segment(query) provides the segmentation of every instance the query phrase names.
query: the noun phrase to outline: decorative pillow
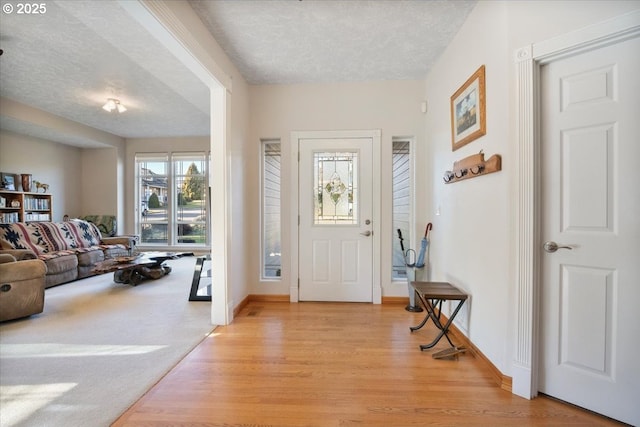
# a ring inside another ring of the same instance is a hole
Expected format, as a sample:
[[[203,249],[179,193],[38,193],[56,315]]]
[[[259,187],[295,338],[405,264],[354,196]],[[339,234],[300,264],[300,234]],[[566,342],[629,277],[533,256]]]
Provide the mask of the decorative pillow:
[[[76,245],[70,246],[73,248],[85,248],[99,245],[101,242],[101,234],[99,229],[94,224],[87,221],[79,220],[73,220],[75,221],[64,222],[62,227],[57,224],[60,228],[66,228],[70,234],[71,232],[75,238]]]
[[[117,223],[115,215],[88,215],[81,218],[84,220],[90,222],[96,225],[103,236],[112,237],[116,235],[117,227]]]

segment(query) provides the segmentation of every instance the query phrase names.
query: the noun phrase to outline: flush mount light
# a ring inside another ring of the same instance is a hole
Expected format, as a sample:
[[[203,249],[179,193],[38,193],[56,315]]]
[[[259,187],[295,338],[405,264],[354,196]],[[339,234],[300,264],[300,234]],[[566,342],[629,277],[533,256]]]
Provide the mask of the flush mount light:
[[[106,103],[102,108],[106,111],[109,112],[114,112],[112,111],[116,110],[120,113],[124,113],[127,109],[122,105],[118,99],[110,98],[109,97]]]

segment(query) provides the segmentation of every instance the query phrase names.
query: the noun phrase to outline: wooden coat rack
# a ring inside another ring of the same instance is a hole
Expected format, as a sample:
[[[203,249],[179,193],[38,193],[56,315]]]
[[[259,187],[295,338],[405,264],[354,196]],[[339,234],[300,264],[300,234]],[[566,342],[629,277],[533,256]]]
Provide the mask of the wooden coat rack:
[[[455,162],[452,170],[446,171],[443,177],[444,182],[447,184],[496,172],[501,170],[501,156],[497,154],[493,155],[489,159],[485,161],[482,149],[478,154],[472,155]]]

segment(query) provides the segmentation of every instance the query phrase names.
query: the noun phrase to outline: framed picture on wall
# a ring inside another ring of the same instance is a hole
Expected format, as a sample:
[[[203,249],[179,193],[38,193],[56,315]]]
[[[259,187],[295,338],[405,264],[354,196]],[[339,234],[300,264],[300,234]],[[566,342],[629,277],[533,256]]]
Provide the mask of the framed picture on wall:
[[[485,66],[483,65],[451,96],[452,152],[478,138],[486,133],[485,76]]]
[[[13,174],[6,173],[0,172],[0,187],[5,190],[8,190],[15,191],[15,175]]]

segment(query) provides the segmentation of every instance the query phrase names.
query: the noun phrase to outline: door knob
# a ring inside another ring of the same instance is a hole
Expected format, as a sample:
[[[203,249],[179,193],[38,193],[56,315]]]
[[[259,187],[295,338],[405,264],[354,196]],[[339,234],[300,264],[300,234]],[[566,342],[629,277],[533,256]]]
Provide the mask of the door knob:
[[[360,234],[368,237],[372,235],[372,232],[369,230],[365,231],[360,233]]]
[[[555,242],[553,241],[548,241],[544,243],[543,248],[546,252],[550,253],[554,253],[555,252],[559,249],[567,249],[572,250],[572,247],[564,245],[560,246]]]

